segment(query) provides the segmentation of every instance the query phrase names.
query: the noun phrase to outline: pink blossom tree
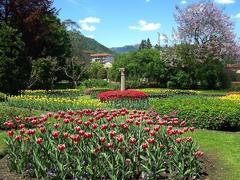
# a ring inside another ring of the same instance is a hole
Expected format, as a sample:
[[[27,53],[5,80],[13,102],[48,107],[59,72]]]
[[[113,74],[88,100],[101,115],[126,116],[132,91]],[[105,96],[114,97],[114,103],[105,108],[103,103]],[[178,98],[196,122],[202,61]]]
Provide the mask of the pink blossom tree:
[[[192,4],[182,9],[176,6],[177,13],[175,14],[175,18],[178,25],[177,30],[178,36],[182,42],[190,44],[194,44],[198,47],[196,50],[197,59],[201,62],[203,62],[210,56],[216,60],[223,61],[229,59],[237,59],[238,54],[240,50],[236,40],[236,36],[234,32],[234,24],[230,17],[221,9],[216,6],[213,2],[205,1],[200,2]]]

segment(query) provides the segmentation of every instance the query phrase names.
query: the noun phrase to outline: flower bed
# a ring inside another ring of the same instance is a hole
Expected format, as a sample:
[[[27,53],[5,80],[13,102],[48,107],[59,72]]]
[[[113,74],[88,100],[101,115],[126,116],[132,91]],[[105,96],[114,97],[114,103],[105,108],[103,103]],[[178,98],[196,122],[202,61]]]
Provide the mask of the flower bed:
[[[108,111],[99,109],[95,110],[85,109],[87,110],[71,111],[66,112],[60,111],[57,114],[49,113],[36,118],[28,119],[31,123],[39,127],[35,129],[27,129],[19,122],[20,131],[7,131],[8,136],[6,140],[8,145],[9,163],[10,169],[22,174],[32,177],[43,178],[66,179],[147,179],[169,178],[184,179],[193,179],[198,178],[201,170],[201,157],[204,155],[197,148],[191,137],[182,137],[181,135],[189,131],[194,131],[194,128],[185,127],[185,122],[181,121],[174,117],[165,116],[161,116],[154,112],[148,112],[138,111],[130,112],[125,109]]]
[[[118,108],[118,109],[123,107],[133,109],[146,109],[149,107],[148,100],[148,95],[145,93],[140,91],[134,90],[127,90],[123,91],[119,90],[114,90],[116,91],[109,91],[103,92],[98,94],[97,97],[99,99],[103,102],[106,102],[111,105],[110,106],[114,108]]]
[[[240,92],[231,92],[229,93],[225,96],[220,97],[220,99],[225,100],[236,101],[240,102]]]
[[[51,98],[47,96],[38,96],[22,95],[20,96],[9,96],[8,98],[7,105],[17,107],[22,107],[32,109],[42,110],[51,111],[66,110],[71,109],[75,109],[93,108],[97,108],[104,107],[104,103],[103,103],[96,99],[92,99],[83,97],[71,99],[69,98]]]

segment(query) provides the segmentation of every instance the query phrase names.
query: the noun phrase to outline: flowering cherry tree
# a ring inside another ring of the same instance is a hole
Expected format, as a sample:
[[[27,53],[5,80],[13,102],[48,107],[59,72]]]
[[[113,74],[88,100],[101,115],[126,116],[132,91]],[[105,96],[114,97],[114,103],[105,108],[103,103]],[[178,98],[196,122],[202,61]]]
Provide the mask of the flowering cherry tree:
[[[228,15],[227,15],[212,2],[203,2],[192,4],[183,9],[177,8],[177,13],[175,16],[176,21],[178,24],[178,36],[180,40],[186,43],[193,44],[197,45],[197,54],[199,60],[204,61],[210,55],[215,59],[220,61],[229,58],[235,59],[238,54],[239,47],[236,42],[236,37],[234,31],[234,24]]]

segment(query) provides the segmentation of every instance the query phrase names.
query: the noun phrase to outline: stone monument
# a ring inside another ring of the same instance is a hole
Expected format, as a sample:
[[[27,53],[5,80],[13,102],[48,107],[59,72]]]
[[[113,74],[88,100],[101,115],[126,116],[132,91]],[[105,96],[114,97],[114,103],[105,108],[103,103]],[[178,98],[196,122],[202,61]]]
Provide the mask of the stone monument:
[[[121,91],[124,91],[126,89],[126,85],[124,84],[126,84],[125,75],[125,68],[121,68],[119,69],[121,73]]]

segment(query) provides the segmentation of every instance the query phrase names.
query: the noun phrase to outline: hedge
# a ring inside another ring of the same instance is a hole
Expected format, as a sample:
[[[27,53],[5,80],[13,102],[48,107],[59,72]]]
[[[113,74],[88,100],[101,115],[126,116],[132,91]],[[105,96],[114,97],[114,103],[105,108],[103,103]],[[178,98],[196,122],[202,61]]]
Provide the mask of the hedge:
[[[179,97],[178,95],[174,97],[157,99],[151,99],[150,104],[157,112],[163,114],[170,113],[174,111],[178,111],[179,113],[178,115],[180,119],[184,119],[189,126],[193,126],[199,128],[217,130],[240,130],[240,103],[226,100],[222,100],[218,98],[208,97],[184,96]]]

